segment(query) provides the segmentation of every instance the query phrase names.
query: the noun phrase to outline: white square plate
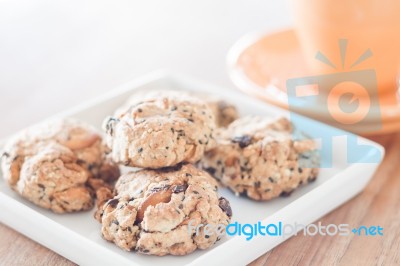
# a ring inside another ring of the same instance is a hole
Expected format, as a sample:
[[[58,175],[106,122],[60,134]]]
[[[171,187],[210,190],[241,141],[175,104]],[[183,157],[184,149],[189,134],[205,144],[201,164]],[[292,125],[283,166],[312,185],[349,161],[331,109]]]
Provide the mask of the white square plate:
[[[181,257],[171,256],[159,257],[136,254],[135,252],[126,252],[101,238],[100,224],[93,219],[93,211],[80,213],[58,215],[38,207],[25,200],[9,189],[2,178],[0,178],[0,221],[67,258],[81,265],[187,265],[240,265],[250,262],[290,237],[256,237],[247,242],[244,236],[225,237],[210,249],[195,252],[189,255]],[[279,198],[266,202],[257,202],[241,197],[236,197],[227,189],[221,188],[220,193],[230,201],[233,211],[232,222],[247,223],[276,223],[280,221],[286,223],[310,224],[360,192],[371,178],[379,163],[346,163],[346,137],[334,137],[333,142],[333,164],[331,168],[323,168],[316,182],[301,187],[286,198]],[[57,115],[76,117],[99,128],[105,116],[110,114],[126,100],[134,90],[173,89],[207,92],[221,96],[238,107],[241,115],[252,114],[271,116],[289,116],[286,111],[273,107],[234,90],[221,88],[182,76],[156,72],[141,79],[130,82],[106,95]],[[383,155],[384,150],[380,145],[360,137],[358,141],[368,144]],[[309,127],[304,127],[300,124],[295,126],[309,135],[314,136]],[[325,128],[331,128],[317,122],[311,122]],[[374,155],[372,151],[365,153],[366,157]]]

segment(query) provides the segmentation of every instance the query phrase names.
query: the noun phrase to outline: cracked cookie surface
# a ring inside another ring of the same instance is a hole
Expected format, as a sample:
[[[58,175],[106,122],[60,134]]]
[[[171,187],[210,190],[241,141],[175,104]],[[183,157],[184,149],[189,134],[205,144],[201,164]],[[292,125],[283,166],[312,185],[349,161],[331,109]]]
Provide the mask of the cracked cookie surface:
[[[169,254],[176,255],[184,255],[192,252],[196,249],[207,249],[220,239],[216,234],[205,235],[204,230],[199,230],[199,235],[189,231],[188,222],[194,225],[205,224],[219,225],[218,224],[228,225],[232,214],[229,202],[223,198],[218,198],[217,191],[217,182],[208,173],[197,168],[190,164],[185,164],[174,167],[155,170],[142,170],[125,174],[118,181],[115,188],[116,196],[106,202],[102,209],[101,219],[103,236],[106,240],[111,241],[121,248],[128,251],[135,250],[141,253],[161,256]]]
[[[105,147],[101,141],[101,137],[95,129],[88,125],[73,119],[55,119],[27,129],[14,136],[6,143],[2,157],[1,167],[4,178],[12,189],[30,201],[44,208],[50,209],[57,213],[71,212],[90,209],[94,202],[94,191],[102,187],[112,190],[111,185],[119,175],[119,167],[105,156]]]
[[[274,120],[261,117],[245,117],[235,121],[225,130],[218,131],[216,148],[206,153],[204,158],[199,162],[198,166],[207,171],[223,184],[229,188],[238,195],[244,195],[255,200],[268,200],[280,196],[287,196],[300,185],[315,180],[318,175],[319,160],[315,144],[311,139],[293,140],[292,126],[286,118]]]
[[[116,116],[107,118],[102,125],[107,135],[107,145],[112,150],[111,154],[114,161],[129,166],[144,168],[153,168],[153,169],[172,166],[182,162],[194,163],[202,157],[205,151],[209,150],[215,146],[214,132],[215,128],[215,124],[213,114],[206,104],[198,99],[189,97],[185,95],[179,95],[179,93],[169,92],[170,93],[156,96],[149,96],[127,107],[122,108],[116,112]]]
[[[144,92],[137,92],[132,95],[123,106],[116,111],[117,116],[132,105],[144,100],[153,98],[158,97],[167,96],[172,94],[175,95],[198,98],[205,102],[210,109],[213,114],[215,123],[217,127],[226,127],[235,120],[239,118],[239,114],[235,106],[215,95],[200,92],[196,92],[167,90],[154,90],[156,91]]]

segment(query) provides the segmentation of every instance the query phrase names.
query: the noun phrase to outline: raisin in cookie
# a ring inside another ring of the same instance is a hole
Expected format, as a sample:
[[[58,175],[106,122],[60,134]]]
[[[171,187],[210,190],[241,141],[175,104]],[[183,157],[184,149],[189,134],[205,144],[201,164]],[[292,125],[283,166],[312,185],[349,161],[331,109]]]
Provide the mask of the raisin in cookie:
[[[58,213],[70,212],[89,209],[93,206],[94,192],[101,187],[112,190],[112,184],[119,175],[119,167],[105,156],[105,147],[102,143],[101,137],[95,129],[81,122],[71,119],[56,119],[27,129],[19,133],[6,143],[2,157],[1,167],[4,179],[8,182],[9,186],[24,197],[42,207],[50,209]]]
[[[130,106],[122,111],[118,111],[116,116],[107,118],[104,122],[103,127],[107,135],[107,143],[112,152],[111,152],[113,160],[128,166],[147,168],[159,168],[173,166],[179,163],[184,162],[194,163],[202,157],[205,151],[209,150],[215,146],[215,141],[213,136],[215,127],[214,118],[211,111],[205,103],[197,99],[182,95],[171,93],[154,98],[150,97]]]
[[[300,185],[315,180],[318,174],[318,159],[315,144],[312,140],[292,140],[292,126],[286,118],[272,120],[260,117],[245,117],[234,122],[226,129],[218,132],[216,148],[206,153],[205,157],[199,162],[199,167],[205,169],[224,185],[228,187],[237,194],[243,194],[255,200],[265,200],[289,194]]]
[[[207,249],[220,239],[217,234],[206,235],[201,228],[197,235],[194,231],[190,232],[189,223],[194,226],[201,224],[222,225],[228,226],[232,213],[229,203],[225,198],[218,198],[216,181],[206,172],[198,169],[190,164],[156,170],[142,170],[122,175],[116,185],[116,196],[105,203],[101,216],[102,234],[105,239],[113,242],[121,248],[128,251],[135,250],[141,253],[162,256],[167,254],[178,255],[184,255],[192,252],[196,249]]]
[[[130,97],[124,105],[116,111],[116,117],[123,112],[132,105],[139,103],[140,101],[152,99],[159,97],[164,97],[170,95],[176,95],[188,97],[194,97],[200,99],[206,103],[211,110],[214,116],[214,120],[217,127],[226,127],[235,120],[239,118],[239,114],[235,106],[227,102],[216,96],[204,93],[198,92],[179,91],[167,90],[156,90],[148,92],[137,92]]]

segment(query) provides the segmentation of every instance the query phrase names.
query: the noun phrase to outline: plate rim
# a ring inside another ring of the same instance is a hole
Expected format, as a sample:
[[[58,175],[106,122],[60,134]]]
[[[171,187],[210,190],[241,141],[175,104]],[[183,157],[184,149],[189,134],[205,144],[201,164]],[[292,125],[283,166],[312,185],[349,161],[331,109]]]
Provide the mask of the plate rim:
[[[284,109],[288,109],[287,99],[285,100],[281,99],[281,96],[286,97],[288,96],[280,88],[275,88],[281,92],[280,97],[272,97],[270,92],[265,93],[265,90],[270,86],[262,87],[258,85],[246,75],[242,69],[238,67],[237,62],[243,51],[260,40],[269,36],[285,33],[291,33],[295,35],[295,29],[292,27],[284,27],[273,31],[263,30],[254,31],[243,35],[234,43],[228,51],[226,58],[226,68],[229,77],[239,90],[245,93],[270,104],[272,104]],[[385,125],[383,128],[377,131],[364,131],[361,129],[355,133],[366,135],[373,135],[377,132],[381,132],[384,134],[393,132],[400,127],[400,102],[396,109],[397,115],[393,115],[393,111],[390,110],[391,106],[387,105],[380,105],[377,109],[380,113],[381,118],[376,118],[365,122],[366,125],[381,123]],[[312,115],[317,118],[324,118],[311,108],[308,108],[300,114],[305,115]],[[385,97],[398,97],[395,95],[385,95]],[[298,112],[300,109],[292,110]],[[384,113],[386,117],[382,117]]]

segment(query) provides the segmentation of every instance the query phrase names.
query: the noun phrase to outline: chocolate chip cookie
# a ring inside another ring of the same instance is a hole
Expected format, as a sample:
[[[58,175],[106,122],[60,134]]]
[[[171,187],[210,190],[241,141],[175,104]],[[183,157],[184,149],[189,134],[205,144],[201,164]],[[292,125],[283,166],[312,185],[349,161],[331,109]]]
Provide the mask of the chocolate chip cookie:
[[[179,163],[184,162],[194,163],[202,157],[205,151],[209,150],[215,146],[214,134],[215,126],[214,118],[212,113],[208,106],[200,100],[173,92],[155,97],[142,98],[136,103],[117,111],[115,116],[109,117],[104,121],[103,128],[107,135],[107,141],[108,147],[112,150],[111,154],[114,161],[129,166],[144,168],[159,168],[173,166]]]
[[[192,252],[197,249],[207,249],[220,239],[217,234],[205,234],[204,229],[190,231],[191,226],[210,224],[215,225],[228,225],[232,214],[229,202],[223,198],[218,198],[217,191],[217,182],[206,172],[198,169],[189,163],[169,168],[154,170],[142,170],[125,174],[118,181],[115,188],[116,196],[105,203],[100,216],[102,227],[102,234],[105,239],[113,242],[121,248],[128,251],[135,250],[141,253],[162,256],[167,254],[178,255],[184,255]]]
[[[228,187],[237,194],[245,195],[255,200],[268,200],[280,196],[287,196],[300,185],[315,180],[318,174],[319,159],[314,142],[308,139],[298,140],[293,140],[292,131],[292,126],[286,118],[274,120],[261,117],[245,117],[234,122],[225,130],[220,130],[217,135],[217,147],[206,153],[204,158],[199,162],[199,167],[207,171],[223,184]]]
[[[239,118],[239,114],[235,106],[225,101],[218,98],[218,97],[205,96],[201,98],[203,98],[212,111],[214,115],[215,120],[217,127],[226,127],[230,124],[235,120]]]
[[[141,101],[171,95],[176,95],[188,97],[194,97],[200,99],[206,103],[211,110],[213,114],[216,126],[219,127],[226,127],[235,120],[239,118],[239,114],[235,106],[216,96],[200,92],[179,91],[169,90],[153,90],[155,91],[143,92],[137,92],[130,97],[124,105],[116,111],[116,116],[122,112],[123,112],[132,105],[134,105]]]
[[[16,135],[6,143],[2,157],[1,167],[4,179],[8,182],[10,187],[27,199],[40,206],[58,213],[71,212],[90,209],[93,205],[95,192],[101,187],[111,190],[112,184],[119,176],[119,167],[106,156],[106,149],[98,132],[89,125],[72,119],[55,119],[27,129]]]

